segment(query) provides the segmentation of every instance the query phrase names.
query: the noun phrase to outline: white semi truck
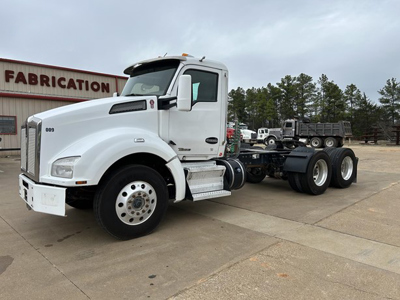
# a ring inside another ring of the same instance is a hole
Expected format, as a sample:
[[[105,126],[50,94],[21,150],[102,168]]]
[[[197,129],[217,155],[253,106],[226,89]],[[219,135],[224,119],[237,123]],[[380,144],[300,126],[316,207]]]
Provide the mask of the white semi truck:
[[[301,147],[291,150],[276,146],[271,150],[247,149],[240,152],[225,151],[228,147],[226,139],[228,84],[228,70],[222,63],[182,55],[174,57],[163,57],[140,62],[127,68],[125,72],[130,77],[120,96],[94,100],[62,107],[36,114],[28,118],[21,130],[21,173],[19,177],[19,193],[29,209],[39,212],[64,216],[66,204],[76,208],[93,208],[96,219],[101,227],[107,232],[118,239],[129,239],[148,234],[157,227],[166,212],[169,201],[177,202],[185,200],[197,201],[230,195],[232,190],[241,188],[247,180],[254,183],[262,181],[266,175],[277,178],[287,179],[294,190],[315,195],[323,193],[329,185],[348,187],[357,177],[357,160],[352,150],[343,148],[330,151],[317,151],[311,148]]]

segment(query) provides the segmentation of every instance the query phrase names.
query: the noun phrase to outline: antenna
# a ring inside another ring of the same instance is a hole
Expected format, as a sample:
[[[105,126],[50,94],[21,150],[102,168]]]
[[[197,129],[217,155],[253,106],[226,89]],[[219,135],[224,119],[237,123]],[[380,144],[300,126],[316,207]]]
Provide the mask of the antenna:
[[[203,62],[203,60],[207,57],[204,56],[198,61]]]
[[[167,51],[164,55],[164,58],[167,54]]]

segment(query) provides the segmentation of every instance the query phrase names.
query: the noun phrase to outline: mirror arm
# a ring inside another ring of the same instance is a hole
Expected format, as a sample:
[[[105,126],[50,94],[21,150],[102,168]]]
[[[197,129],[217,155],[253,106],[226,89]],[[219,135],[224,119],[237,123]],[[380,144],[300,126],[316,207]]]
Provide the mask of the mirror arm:
[[[161,110],[166,110],[171,108],[177,106],[176,102],[171,103],[171,101],[177,100],[177,98],[175,95],[174,97],[160,98],[158,100],[158,108]]]

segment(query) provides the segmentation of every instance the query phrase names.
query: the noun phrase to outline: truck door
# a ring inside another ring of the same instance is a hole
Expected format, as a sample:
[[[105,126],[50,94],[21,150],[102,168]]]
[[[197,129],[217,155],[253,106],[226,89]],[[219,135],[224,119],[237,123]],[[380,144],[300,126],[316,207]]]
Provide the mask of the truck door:
[[[175,108],[170,109],[169,128],[169,144],[180,157],[181,159],[192,160],[198,160],[209,159],[213,157],[218,157],[223,149],[223,143],[226,134],[225,129],[226,121],[225,110],[226,102],[222,100],[222,91],[227,82],[227,78],[222,76],[222,71],[209,68],[200,68],[192,69],[187,65],[180,74],[187,74],[192,76],[192,98],[193,96],[192,108],[190,112],[179,111]]]
[[[294,137],[295,135],[295,121],[293,120],[286,120],[283,129],[283,136],[286,137]]]

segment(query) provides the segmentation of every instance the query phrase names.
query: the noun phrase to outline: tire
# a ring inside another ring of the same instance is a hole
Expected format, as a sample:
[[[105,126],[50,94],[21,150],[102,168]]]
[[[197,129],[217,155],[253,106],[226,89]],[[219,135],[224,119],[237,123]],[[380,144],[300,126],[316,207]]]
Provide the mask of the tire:
[[[276,138],[274,137],[269,137],[268,136],[266,145],[274,145],[276,142]]]
[[[306,193],[313,195],[319,195],[324,193],[330,184],[332,173],[331,161],[329,156],[327,152],[323,151],[317,151],[311,158],[306,169],[306,173],[299,173],[299,177],[302,189]]]
[[[288,181],[291,188],[295,191],[301,193],[303,192],[303,190],[301,186],[300,180],[299,173],[293,172],[288,172]]]
[[[324,150],[329,154],[332,164],[332,173],[331,186],[339,188],[346,188],[350,186],[354,180],[356,176],[357,172],[357,160],[354,153],[351,149],[347,148],[338,148],[334,149],[328,149]]]
[[[322,148],[323,144],[323,142],[321,138],[317,137],[314,137],[310,139],[310,145],[314,148]]]
[[[165,215],[168,205],[168,192],[166,184],[164,180],[158,172],[146,166],[138,165],[129,165],[115,171],[102,182],[102,185],[95,195],[94,204],[94,212],[96,220],[104,230],[117,239],[126,240],[142,236],[150,233],[157,227]]]
[[[342,138],[337,138],[337,143],[338,143],[337,147],[343,147],[344,143],[344,139]]]
[[[246,181],[250,183],[259,183],[263,181],[266,176],[266,175],[261,168],[248,168],[246,172],[247,176]]]
[[[333,137],[327,137],[324,142],[325,147],[330,148],[336,148],[338,144],[337,140]]]

